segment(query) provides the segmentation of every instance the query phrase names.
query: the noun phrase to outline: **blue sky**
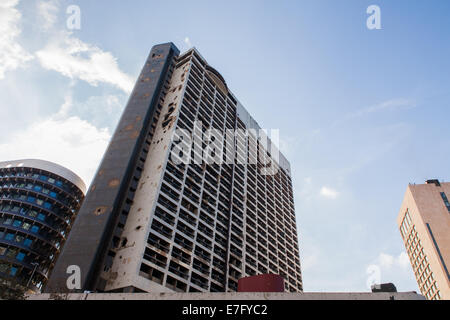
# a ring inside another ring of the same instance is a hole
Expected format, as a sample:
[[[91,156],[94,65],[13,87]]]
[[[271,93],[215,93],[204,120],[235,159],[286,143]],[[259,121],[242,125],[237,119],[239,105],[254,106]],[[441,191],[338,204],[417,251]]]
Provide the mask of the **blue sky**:
[[[153,44],[172,41],[183,51],[193,46],[225,77],[230,88],[263,128],[280,128],[281,146],[292,167],[301,256],[305,291],[367,291],[368,269],[378,266],[382,282],[394,282],[400,291],[418,290],[395,221],[408,182],[422,183],[429,178],[449,179],[450,137],[449,121],[450,47],[450,1],[362,0],[334,1],[158,1],[136,0],[126,2],[117,0],[77,1],[52,0],[32,1],[2,0],[0,7],[0,102],[3,120],[0,129],[0,160],[35,157],[57,162],[74,170],[89,183],[124,107],[131,89]],[[81,30],[69,30],[66,26],[67,6],[77,4],[81,10]],[[373,3],[381,8],[381,30],[368,30],[366,8]]]

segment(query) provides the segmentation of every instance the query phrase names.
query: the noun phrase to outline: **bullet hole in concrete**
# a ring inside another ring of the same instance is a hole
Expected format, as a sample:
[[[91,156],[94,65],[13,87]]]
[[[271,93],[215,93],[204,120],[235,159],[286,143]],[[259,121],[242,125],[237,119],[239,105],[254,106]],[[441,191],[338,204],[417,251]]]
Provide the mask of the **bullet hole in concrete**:
[[[133,139],[136,139],[139,135],[139,131],[135,131],[129,136]]]
[[[103,206],[99,207],[97,207],[94,212],[95,215],[97,216],[101,215],[105,213],[107,209],[107,207]]]
[[[162,123],[162,127],[164,128],[168,126],[173,120],[173,117],[170,117],[170,118]]]
[[[113,179],[109,182],[108,186],[112,188],[115,187],[117,187],[118,186],[120,182],[119,179]]]

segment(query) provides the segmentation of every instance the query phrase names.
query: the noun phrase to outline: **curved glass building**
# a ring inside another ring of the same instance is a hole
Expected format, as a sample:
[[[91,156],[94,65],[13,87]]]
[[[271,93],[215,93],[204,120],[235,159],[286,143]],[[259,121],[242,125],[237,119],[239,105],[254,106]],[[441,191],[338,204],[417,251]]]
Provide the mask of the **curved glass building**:
[[[54,163],[40,160],[19,160],[15,161],[0,162],[0,279],[14,279],[18,283],[38,293],[46,282],[56,259],[65,241],[82,202],[86,191],[86,187],[83,181],[71,171]]]

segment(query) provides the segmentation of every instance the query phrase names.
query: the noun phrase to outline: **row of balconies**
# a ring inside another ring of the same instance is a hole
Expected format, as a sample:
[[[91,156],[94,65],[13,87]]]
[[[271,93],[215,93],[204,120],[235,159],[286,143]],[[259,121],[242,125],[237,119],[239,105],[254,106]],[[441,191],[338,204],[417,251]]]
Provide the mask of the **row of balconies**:
[[[20,190],[25,192],[30,191],[35,194],[47,199],[59,202],[62,206],[76,210],[80,207],[80,199],[78,199],[72,195],[52,184],[40,181],[41,180],[33,180],[32,179],[33,183],[31,183],[29,178],[19,177],[13,178],[4,178],[0,180],[0,190]]]
[[[289,256],[288,263],[294,265],[292,258],[298,256],[298,252],[294,253],[294,251],[287,252],[285,248],[279,247],[277,250],[272,244],[268,244],[262,239],[258,239],[258,242],[251,236],[248,233],[246,236],[246,244],[247,242],[246,251],[255,257],[258,252],[266,256],[267,256],[268,251],[270,260],[279,259],[282,261],[286,261],[286,256],[283,254],[288,252]],[[300,260],[296,259],[297,265],[299,265],[299,261]],[[278,259],[274,254],[278,253]],[[258,251],[257,251],[253,248],[258,248]],[[265,249],[269,247],[269,251]]]
[[[81,202],[81,198],[83,197],[82,192],[76,187],[72,184],[68,182],[64,182],[58,177],[53,175],[49,176],[49,173],[41,170],[26,168],[12,168],[8,169],[0,169],[0,183],[3,183],[3,181],[9,181],[13,180],[18,181],[30,181],[34,184],[40,184],[49,188],[55,191],[59,194],[64,194],[68,197],[75,197],[77,203]]]
[[[286,204],[286,201],[283,202]],[[294,223],[296,222],[294,221],[293,221]],[[242,125],[242,127],[243,127],[243,126]],[[269,187],[269,189],[270,189],[270,188]]]
[[[192,97],[194,100],[194,101],[198,103],[200,98],[201,92],[201,83],[198,82],[200,81],[195,74],[195,70],[194,73],[191,68],[189,79],[189,80],[187,83],[186,88],[189,89],[189,93]]]
[[[191,255],[180,249],[175,246],[173,246],[171,255],[173,259],[176,259],[185,264],[188,266],[191,264]]]

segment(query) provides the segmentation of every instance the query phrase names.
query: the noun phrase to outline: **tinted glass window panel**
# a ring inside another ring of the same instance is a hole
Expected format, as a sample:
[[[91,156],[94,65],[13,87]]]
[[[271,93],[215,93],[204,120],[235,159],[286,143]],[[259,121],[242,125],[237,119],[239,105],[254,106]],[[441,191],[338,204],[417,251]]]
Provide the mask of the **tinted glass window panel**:
[[[15,276],[17,272],[17,268],[16,267],[12,267],[10,271],[10,275],[13,276]]]
[[[16,220],[14,220],[13,226],[17,228],[18,228],[22,225],[22,221]]]
[[[25,257],[25,254],[21,252],[17,254],[16,259],[19,261],[23,261]]]

